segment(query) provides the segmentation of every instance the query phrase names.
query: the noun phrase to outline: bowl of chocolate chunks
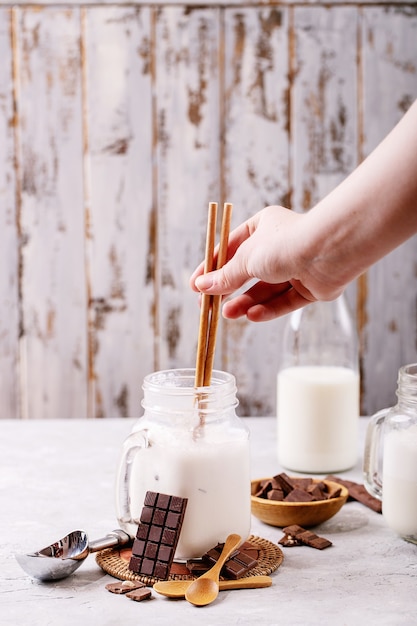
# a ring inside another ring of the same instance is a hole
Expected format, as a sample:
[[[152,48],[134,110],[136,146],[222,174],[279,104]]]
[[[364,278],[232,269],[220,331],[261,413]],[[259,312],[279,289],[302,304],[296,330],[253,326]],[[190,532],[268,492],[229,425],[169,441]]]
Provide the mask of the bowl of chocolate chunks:
[[[347,488],[335,482],[324,479],[317,479],[309,477],[299,477],[289,476],[283,472],[271,478],[262,478],[251,481],[251,507],[253,515],[267,524],[280,527],[284,527],[294,524],[307,528],[317,525],[333,517],[345,503],[348,497],[348,492]]]

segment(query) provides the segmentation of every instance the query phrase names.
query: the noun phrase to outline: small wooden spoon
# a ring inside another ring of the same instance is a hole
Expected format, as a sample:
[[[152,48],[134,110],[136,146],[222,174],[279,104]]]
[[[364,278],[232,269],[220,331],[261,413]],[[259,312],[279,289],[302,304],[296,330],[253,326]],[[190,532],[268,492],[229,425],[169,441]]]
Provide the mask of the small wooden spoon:
[[[212,602],[217,598],[219,591],[219,578],[221,569],[229,556],[238,546],[241,542],[241,537],[236,534],[230,534],[227,538],[219,558],[215,565],[207,572],[192,582],[186,591],[185,596],[186,600],[196,606],[204,606]]]
[[[219,580],[219,591],[234,589],[255,588],[271,587],[272,583],[272,577],[260,575],[258,576],[251,576],[234,580]],[[184,598],[187,590],[193,582],[192,580],[171,580],[169,581],[162,581],[156,582],[153,586],[153,588],[156,592],[169,598]]]

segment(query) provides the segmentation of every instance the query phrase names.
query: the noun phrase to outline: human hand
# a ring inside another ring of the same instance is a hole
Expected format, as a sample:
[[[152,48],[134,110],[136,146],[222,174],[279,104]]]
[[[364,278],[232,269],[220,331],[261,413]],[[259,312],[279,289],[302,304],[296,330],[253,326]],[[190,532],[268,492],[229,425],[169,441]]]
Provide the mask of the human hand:
[[[227,296],[240,289],[253,278],[258,281],[245,292],[237,295],[226,302],[223,307],[223,316],[230,319],[235,319],[245,315],[252,321],[266,321],[290,312],[318,299],[314,294],[314,280],[310,280],[306,268],[308,261],[306,254],[308,238],[304,224],[305,215],[299,214],[280,206],[269,206],[256,214],[231,232],[229,238],[226,264],[220,269],[203,275],[203,263],[199,265],[191,277],[190,284],[193,289],[207,294]]]

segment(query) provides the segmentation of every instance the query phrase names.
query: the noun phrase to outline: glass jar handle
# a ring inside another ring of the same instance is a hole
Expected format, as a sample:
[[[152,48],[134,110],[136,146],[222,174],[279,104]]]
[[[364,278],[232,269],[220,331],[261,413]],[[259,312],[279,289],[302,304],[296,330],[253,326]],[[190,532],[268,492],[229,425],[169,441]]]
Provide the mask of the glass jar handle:
[[[376,413],[371,419],[368,425],[365,442],[364,461],[364,481],[366,489],[375,497],[382,501],[382,438],[383,426],[385,419],[391,408],[385,408]]]
[[[116,481],[116,508],[117,516],[120,526],[129,533],[129,526],[138,523],[133,520],[131,509],[130,485],[133,466],[137,453],[149,446],[147,429],[143,429],[132,433],[125,441],[123,445],[122,455],[119,464]]]

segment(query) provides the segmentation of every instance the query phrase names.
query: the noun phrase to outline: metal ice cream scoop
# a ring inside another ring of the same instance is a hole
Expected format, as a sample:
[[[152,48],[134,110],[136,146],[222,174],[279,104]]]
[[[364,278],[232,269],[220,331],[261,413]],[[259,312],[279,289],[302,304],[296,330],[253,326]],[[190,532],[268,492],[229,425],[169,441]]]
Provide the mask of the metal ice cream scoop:
[[[32,577],[42,581],[49,581],[62,579],[72,574],[83,562],[91,552],[96,552],[110,547],[126,545],[131,539],[129,535],[120,529],[116,529],[100,539],[89,542],[87,533],[82,530],[73,531],[61,539],[42,549],[32,553],[14,555],[24,571]]]

